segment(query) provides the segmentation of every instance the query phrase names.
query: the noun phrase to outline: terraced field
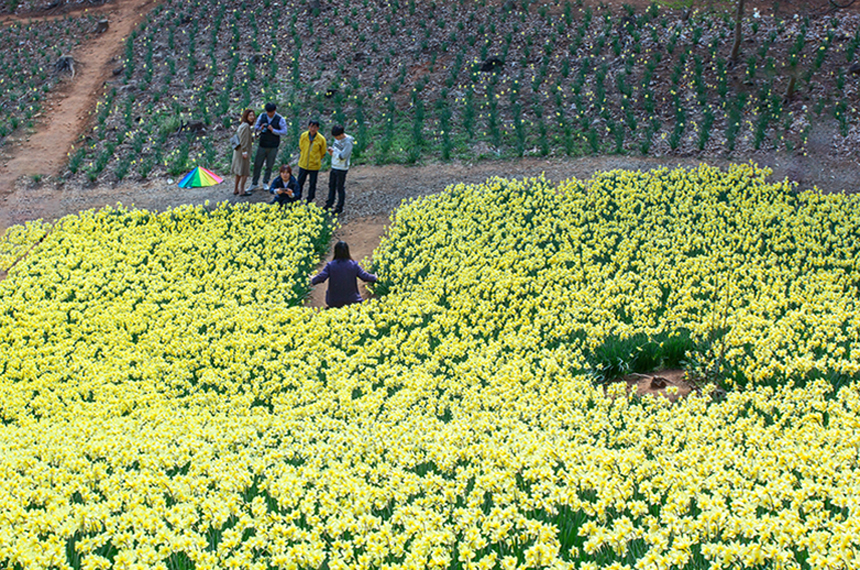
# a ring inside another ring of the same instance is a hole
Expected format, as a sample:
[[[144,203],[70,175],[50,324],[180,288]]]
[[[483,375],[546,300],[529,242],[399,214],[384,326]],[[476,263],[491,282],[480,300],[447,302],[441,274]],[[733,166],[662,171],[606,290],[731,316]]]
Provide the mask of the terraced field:
[[[69,173],[102,183],[180,174],[196,163],[226,172],[231,155],[227,143],[242,108],[275,101],[291,126],[279,160],[289,162],[309,118],[322,118],[324,128],[342,122],[357,139],[357,161],[379,164],[440,160],[530,156],[574,157],[593,154],[764,157],[777,153],[804,155],[807,151],[833,158],[858,160],[858,82],[860,17],[850,12],[829,16],[772,16],[753,11],[743,19],[743,44],[736,61],[731,56],[735,20],[729,11],[696,10],[690,14],[653,4],[646,9],[615,10],[568,2],[438,2],[346,0],[335,5],[297,0],[238,2],[170,0],[159,5],[126,41],[116,79],[107,86],[93,127],[69,159]]]

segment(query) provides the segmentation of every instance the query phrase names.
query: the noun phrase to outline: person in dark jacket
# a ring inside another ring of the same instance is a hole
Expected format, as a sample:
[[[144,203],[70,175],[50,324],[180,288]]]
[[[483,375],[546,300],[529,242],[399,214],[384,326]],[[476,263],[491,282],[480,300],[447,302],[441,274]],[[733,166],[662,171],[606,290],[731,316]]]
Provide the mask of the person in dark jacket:
[[[279,175],[271,184],[270,191],[274,196],[270,204],[278,204],[282,206],[301,200],[301,193],[296,179],[292,174],[292,168],[288,165],[282,165],[279,170]]]
[[[324,269],[312,279],[311,284],[315,285],[329,280],[326,296],[326,304],[331,308],[336,308],[363,301],[357,287],[357,278],[373,283],[377,282],[377,276],[366,272],[351,258],[348,245],[341,240],[334,246],[334,259],[326,265]]]
[[[258,182],[264,162],[266,166],[263,181],[263,189],[267,190],[272,171],[276,158],[281,137],[288,134],[286,122],[276,111],[276,105],[271,102],[265,105],[265,112],[258,117],[255,123],[254,132],[259,134],[259,144],[254,163],[252,185],[249,192],[259,188]]]

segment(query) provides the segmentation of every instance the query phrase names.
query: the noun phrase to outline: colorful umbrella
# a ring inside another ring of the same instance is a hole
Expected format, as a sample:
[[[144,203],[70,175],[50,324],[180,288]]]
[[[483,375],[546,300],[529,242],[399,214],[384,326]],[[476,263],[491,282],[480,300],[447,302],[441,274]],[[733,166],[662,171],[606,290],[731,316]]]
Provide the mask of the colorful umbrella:
[[[221,183],[223,179],[219,177],[208,169],[201,167],[196,167],[191,171],[178,184],[180,188],[202,187],[206,187]]]

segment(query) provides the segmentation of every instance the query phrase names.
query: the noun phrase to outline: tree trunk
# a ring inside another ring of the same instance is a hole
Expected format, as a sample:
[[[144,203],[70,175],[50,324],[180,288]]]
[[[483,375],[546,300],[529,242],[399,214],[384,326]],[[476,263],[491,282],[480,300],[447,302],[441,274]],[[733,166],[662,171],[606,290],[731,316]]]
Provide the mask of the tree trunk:
[[[784,98],[785,100],[789,100],[792,98],[795,91],[796,78],[796,74],[793,69],[789,79],[789,81]]]
[[[733,62],[737,62],[739,57],[740,46],[742,39],[742,22],[744,10],[744,0],[737,0],[737,8],[735,28],[734,39],[730,60]]]

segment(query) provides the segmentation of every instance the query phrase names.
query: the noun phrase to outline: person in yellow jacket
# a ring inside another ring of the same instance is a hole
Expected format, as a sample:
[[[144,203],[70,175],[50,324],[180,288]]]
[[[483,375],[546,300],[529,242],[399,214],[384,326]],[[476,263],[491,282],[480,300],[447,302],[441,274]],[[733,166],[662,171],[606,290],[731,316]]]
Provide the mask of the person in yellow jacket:
[[[319,133],[319,122],[313,119],[309,121],[308,130],[301,134],[299,144],[300,150],[298,181],[299,195],[302,195],[305,180],[309,178],[309,187],[307,197],[308,204],[314,202],[317,181],[322,159],[327,154],[327,144],[323,135]]]

